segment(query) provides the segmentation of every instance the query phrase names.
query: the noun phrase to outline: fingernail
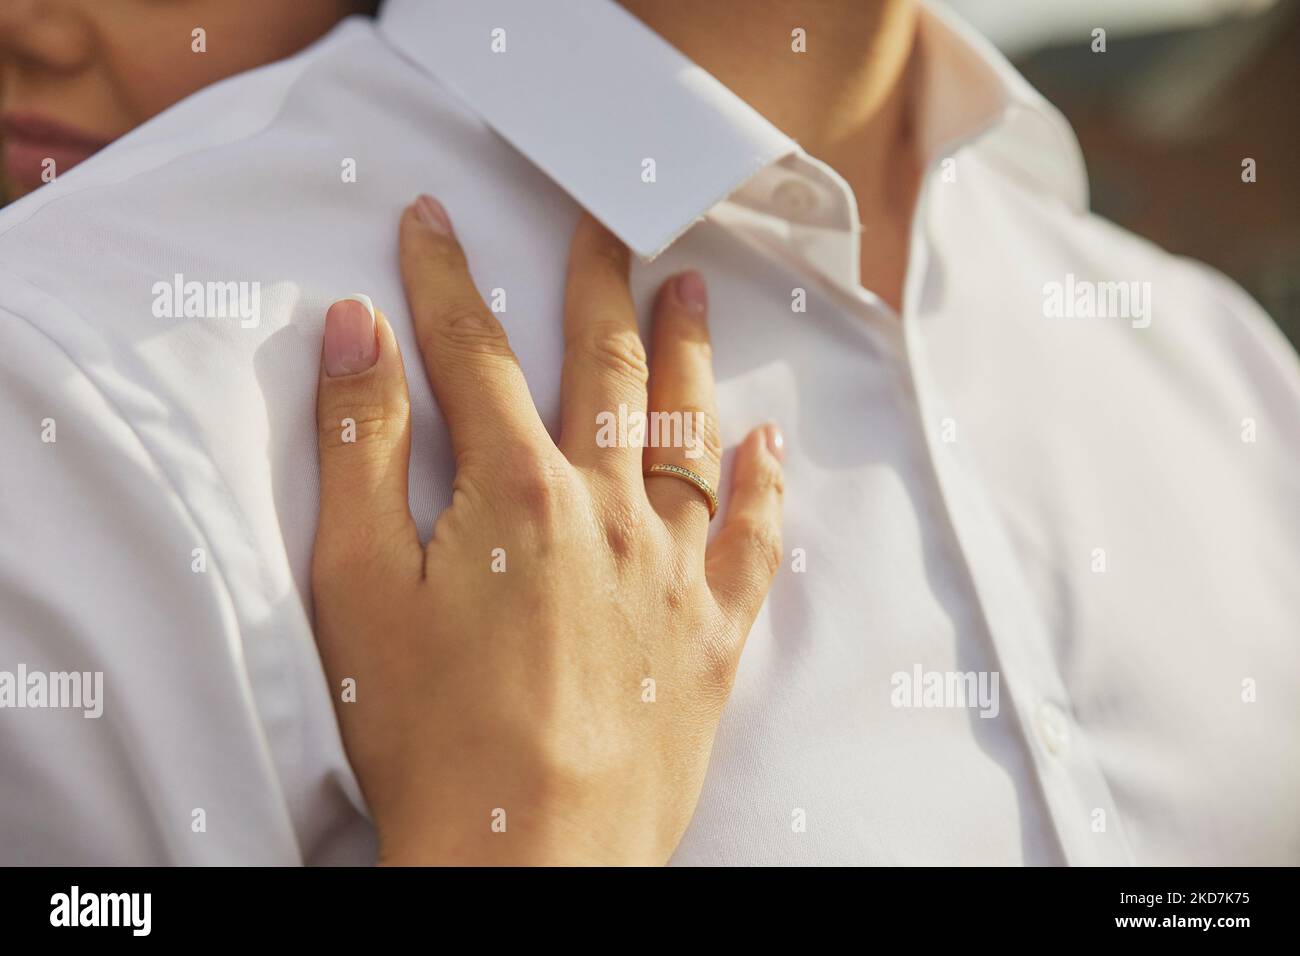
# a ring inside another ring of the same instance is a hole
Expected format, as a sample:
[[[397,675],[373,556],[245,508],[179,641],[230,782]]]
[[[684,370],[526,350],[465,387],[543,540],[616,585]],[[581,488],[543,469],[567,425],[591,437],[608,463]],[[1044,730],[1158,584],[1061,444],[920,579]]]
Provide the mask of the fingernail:
[[[373,367],[378,357],[375,314],[371,300],[363,294],[357,294],[331,304],[326,314],[323,352],[325,369],[328,376],[337,377],[359,373]]]
[[[708,300],[706,283],[700,273],[694,270],[689,270],[677,275],[675,282],[675,292],[680,302],[692,313],[703,315],[707,309]]]
[[[453,235],[453,231],[450,219],[444,207],[438,200],[426,194],[420,194],[414,204],[416,213],[419,219],[436,232],[445,236]]]
[[[783,433],[775,423],[769,423],[764,426],[764,435],[767,447],[771,454],[779,461],[784,462],[785,457]]]

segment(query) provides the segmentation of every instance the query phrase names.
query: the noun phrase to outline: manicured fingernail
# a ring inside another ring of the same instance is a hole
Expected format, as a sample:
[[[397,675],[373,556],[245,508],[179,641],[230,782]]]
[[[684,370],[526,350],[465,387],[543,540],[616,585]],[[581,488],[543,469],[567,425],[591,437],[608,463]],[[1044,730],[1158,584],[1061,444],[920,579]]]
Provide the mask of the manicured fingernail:
[[[675,282],[675,292],[680,302],[691,312],[702,316],[707,309],[708,300],[706,284],[702,276],[696,270],[689,270],[677,275]]]
[[[785,457],[783,433],[775,423],[768,423],[763,430],[767,447],[771,454],[779,461],[784,461]]]
[[[419,219],[435,231],[442,235],[449,236],[453,234],[451,222],[446,210],[440,202],[427,194],[421,194],[414,203],[416,213]]]
[[[367,370],[375,364],[378,354],[375,312],[369,297],[358,294],[335,302],[326,312],[323,355],[326,374],[331,377],[346,376]]]

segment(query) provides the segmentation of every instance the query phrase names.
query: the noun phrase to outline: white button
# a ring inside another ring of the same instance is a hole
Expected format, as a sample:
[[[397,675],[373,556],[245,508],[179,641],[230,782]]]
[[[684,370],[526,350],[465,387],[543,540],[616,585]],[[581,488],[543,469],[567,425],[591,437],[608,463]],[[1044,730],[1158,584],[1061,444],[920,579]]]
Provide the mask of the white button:
[[[1069,744],[1069,730],[1067,718],[1058,706],[1044,700],[1038,707],[1036,717],[1036,724],[1041,739],[1048,752],[1058,757],[1067,751]]]
[[[809,185],[799,179],[787,179],[775,187],[772,196],[772,201],[779,213],[790,218],[806,216],[814,211],[818,205],[817,194]]]

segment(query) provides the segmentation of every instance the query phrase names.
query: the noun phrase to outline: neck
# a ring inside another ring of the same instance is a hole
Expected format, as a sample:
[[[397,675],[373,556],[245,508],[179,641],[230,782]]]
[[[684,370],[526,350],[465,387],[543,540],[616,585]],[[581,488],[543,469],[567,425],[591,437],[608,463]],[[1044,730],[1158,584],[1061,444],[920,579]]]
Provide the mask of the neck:
[[[863,281],[898,308],[906,260],[906,235],[919,177],[910,121],[907,74],[916,28],[916,6],[910,0],[726,0],[620,0],[628,10],[714,76],[810,153],[836,170],[854,190],[865,231],[863,247]],[[796,28],[802,29],[807,52],[794,52]]]

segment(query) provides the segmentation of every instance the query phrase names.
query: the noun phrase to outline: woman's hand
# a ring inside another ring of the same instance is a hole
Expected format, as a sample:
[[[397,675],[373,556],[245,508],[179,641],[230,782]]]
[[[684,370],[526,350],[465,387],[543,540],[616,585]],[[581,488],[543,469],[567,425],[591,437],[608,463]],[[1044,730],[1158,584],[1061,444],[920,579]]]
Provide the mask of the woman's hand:
[[[737,452],[729,513],[706,550],[711,505],[705,492],[680,476],[642,474],[654,462],[683,465],[717,487],[720,459],[703,280],[690,272],[666,281],[654,305],[653,365],[648,370],[628,287],[629,253],[606,229],[585,216],[573,236],[565,302],[562,432],[558,448],[541,423],[506,335],[478,294],[444,208],[423,196],[400,219],[401,269],[426,371],[449,430],[457,462],[452,503],[439,517],[428,546],[421,546],[408,506],[409,406],[402,361],[390,326],[358,301],[341,300],[327,314],[318,406],[322,506],[312,567],[316,633],[348,752],[378,829],[381,862],[441,864],[665,863],[692,816],[741,649],[780,560],[780,435],[771,425],[752,432]],[[620,408],[702,414],[705,424],[696,452],[688,447],[602,447],[597,415]]]

